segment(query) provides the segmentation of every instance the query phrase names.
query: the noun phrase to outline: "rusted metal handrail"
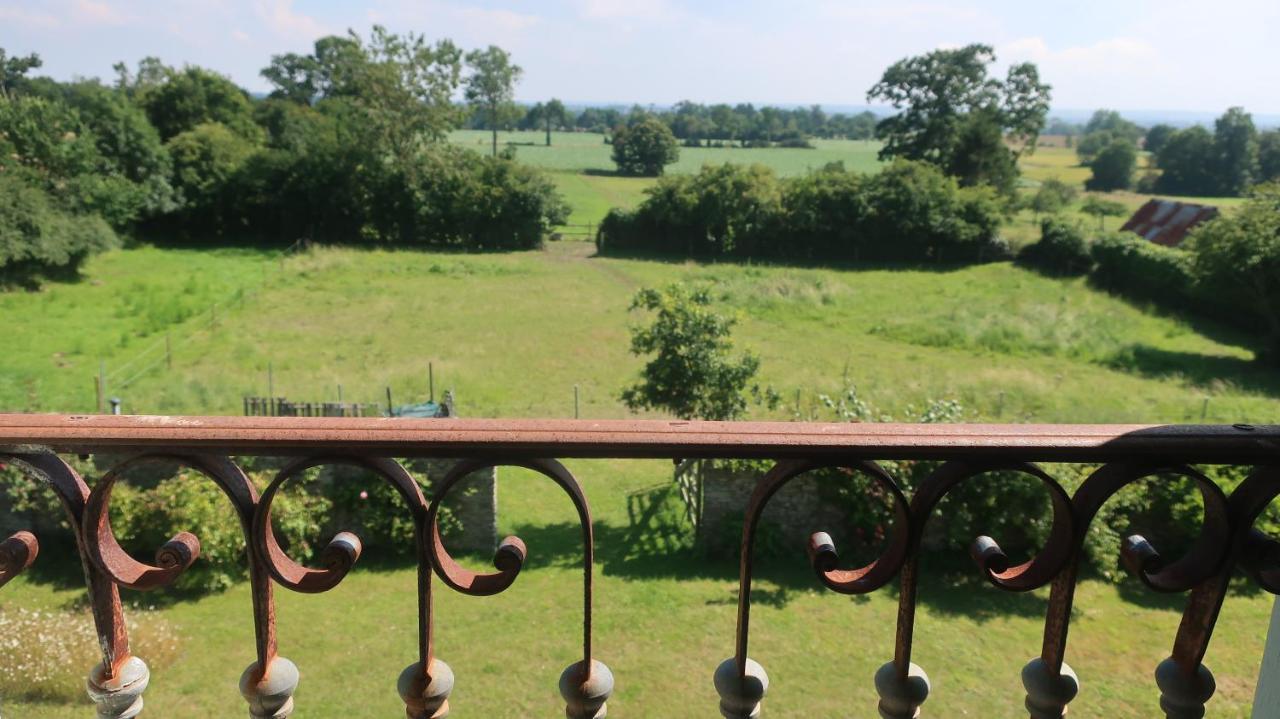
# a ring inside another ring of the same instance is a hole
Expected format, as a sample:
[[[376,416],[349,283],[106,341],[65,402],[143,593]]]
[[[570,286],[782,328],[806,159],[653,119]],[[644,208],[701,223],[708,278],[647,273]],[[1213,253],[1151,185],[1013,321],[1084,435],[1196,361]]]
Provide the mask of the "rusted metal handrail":
[[[531,469],[561,486],[577,510],[583,538],[583,660],[566,667],[559,684],[569,718],[604,717],[614,680],[592,645],[594,535],[588,501],[578,480],[557,459],[584,457],[649,458],[760,458],[774,461],[744,508],[739,599],[734,654],[714,671],[722,715],[730,719],[758,718],[769,680],[762,666],[748,656],[755,536],[766,506],[781,486],[812,470],[831,466],[870,478],[893,503],[894,527],[880,557],[857,569],[838,569],[836,545],[825,532],[811,535],[808,560],[822,585],[846,595],[870,592],[896,579],[901,584],[894,656],[875,675],[881,718],[917,718],[931,688],[924,669],[912,662],[919,563],[925,526],[944,496],[955,487],[987,472],[1020,472],[1043,483],[1051,500],[1054,524],[1044,547],[1032,559],[1014,566],[993,537],[977,536],[970,551],[985,579],[1002,590],[1021,591],[1052,586],[1041,652],[1021,672],[1031,718],[1063,717],[1080,684],[1064,660],[1078,569],[1090,522],[1109,498],[1126,486],[1156,474],[1184,476],[1198,487],[1205,507],[1201,532],[1185,556],[1167,562],[1144,537],[1129,536],[1121,551],[1125,565],[1154,591],[1191,591],[1170,656],[1155,670],[1161,706],[1169,719],[1202,718],[1215,684],[1202,662],[1234,570],[1245,567],[1265,590],[1280,594],[1277,543],[1256,533],[1254,522],[1280,491],[1280,426],[827,424],[823,423],[353,418],[174,417],[73,415],[0,415],[0,461],[15,462],[54,486],[75,528],[104,658],[88,681],[98,717],[136,717],[149,676],[145,663],[130,654],[117,588],[150,589],[171,584],[199,555],[199,538],[184,531],[158,550],[154,567],[125,555],[111,528],[109,506],[115,478],[132,463],[158,458],[194,469],[221,486],[240,519],[249,559],[257,655],[240,680],[252,717],[281,719],[291,714],[299,670],[277,652],[273,584],[301,592],[325,592],[340,583],[361,556],[359,537],[342,531],[327,545],[320,569],[301,566],[287,556],[271,532],[271,503],[282,484],[310,467],[339,463],[357,465],[383,478],[397,490],[414,522],[419,591],[418,658],[400,677],[399,690],[411,719],[446,717],[455,675],[434,653],[433,578],[466,595],[501,593],[516,581],[528,550],[517,536],[503,540],[493,558],[496,573],[476,573],[459,566],[443,547],[436,522],[439,505],[458,480],[478,468],[515,464]],[[428,499],[396,457],[463,457]],[[35,561],[39,542],[27,531],[0,540],[0,586]],[[135,453],[89,487],[56,453]],[[233,455],[296,455],[260,497]],[[908,494],[878,460],[937,459],[940,465]],[[1036,461],[1100,464],[1071,496]],[[1228,497],[1194,464],[1249,464],[1255,469]]]
[[[954,457],[958,451],[979,450],[988,459],[1091,462],[1143,459],[1206,462],[1247,463],[1280,458],[1280,425],[1095,425],[737,422],[630,420],[218,417],[0,414],[0,447],[33,444],[67,452],[89,449],[140,450],[157,447],[232,451],[242,455],[311,453],[320,447],[335,451],[402,456],[529,456],[639,458],[763,458],[776,459],[862,456],[878,459],[933,459]]]

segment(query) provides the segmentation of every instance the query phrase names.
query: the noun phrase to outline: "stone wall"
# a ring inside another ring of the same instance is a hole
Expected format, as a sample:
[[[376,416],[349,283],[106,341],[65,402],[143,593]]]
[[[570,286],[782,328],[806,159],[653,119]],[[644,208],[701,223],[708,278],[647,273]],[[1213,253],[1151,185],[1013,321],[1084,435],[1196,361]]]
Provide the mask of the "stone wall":
[[[825,500],[816,478],[805,476],[794,479],[780,489],[767,503],[756,542],[775,540],[782,542],[782,550],[788,554],[805,551],[811,533],[826,530],[840,545],[847,533],[847,517],[843,509]],[[736,470],[709,462],[703,465],[701,483],[701,515],[698,527],[697,545],[704,552],[712,556],[737,557],[740,545],[742,529],[748,502],[763,472]]]
[[[462,525],[461,531],[445,537],[446,546],[452,551],[470,551],[492,553],[497,547],[497,469],[491,467],[471,474],[459,482],[450,492],[445,504]],[[442,481],[457,460],[451,459],[420,459],[408,461],[406,465],[416,477],[427,479],[430,495],[438,482]]]

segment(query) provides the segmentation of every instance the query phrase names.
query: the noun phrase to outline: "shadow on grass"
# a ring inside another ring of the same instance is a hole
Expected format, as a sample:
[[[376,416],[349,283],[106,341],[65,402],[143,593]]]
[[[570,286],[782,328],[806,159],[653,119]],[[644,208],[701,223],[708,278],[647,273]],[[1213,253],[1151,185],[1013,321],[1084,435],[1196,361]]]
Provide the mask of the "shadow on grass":
[[[1111,356],[1103,364],[1113,369],[1156,378],[1183,377],[1197,386],[1209,387],[1216,383],[1224,382],[1246,391],[1258,393],[1273,397],[1280,396],[1280,376],[1258,363],[1237,357],[1219,356],[1162,349],[1145,345],[1132,345]]]
[[[765,257],[761,258],[720,256],[619,249],[609,247],[606,242],[605,249],[593,256],[603,258],[645,261],[673,265],[684,265],[690,263],[711,266],[739,266],[743,267],[816,270],[907,272],[928,272],[942,274],[960,271],[977,266],[1010,261],[1004,260],[953,262],[903,262],[863,260],[820,260],[796,258]]]

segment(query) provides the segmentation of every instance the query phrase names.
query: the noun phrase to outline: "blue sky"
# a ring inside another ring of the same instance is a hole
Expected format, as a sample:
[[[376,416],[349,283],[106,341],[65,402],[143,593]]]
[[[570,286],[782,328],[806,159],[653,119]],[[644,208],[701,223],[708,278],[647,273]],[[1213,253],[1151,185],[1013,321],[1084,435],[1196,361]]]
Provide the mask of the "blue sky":
[[[540,2],[429,0],[377,0],[362,3],[331,0],[47,0],[31,2],[0,1],[0,46],[11,52],[39,52],[45,60],[44,72],[55,77],[110,76],[113,62],[155,55],[172,64],[193,63],[217,69],[251,90],[267,89],[258,72],[275,53],[308,50],[316,37],[381,23],[396,31],[416,31],[431,38],[449,37],[467,48],[495,43],[511,51],[526,73],[516,96],[529,101],[555,96],[574,102],[631,102],[667,104],[680,100],[858,105],[886,65],[904,56],[978,41],[996,46],[1000,64],[1031,59],[1054,88],[1055,109],[1183,110],[1216,113],[1235,104],[1261,114],[1280,114],[1280,0],[1140,0],[1072,0],[1068,2],[951,2],[800,0],[679,2],[675,0],[545,0]]]

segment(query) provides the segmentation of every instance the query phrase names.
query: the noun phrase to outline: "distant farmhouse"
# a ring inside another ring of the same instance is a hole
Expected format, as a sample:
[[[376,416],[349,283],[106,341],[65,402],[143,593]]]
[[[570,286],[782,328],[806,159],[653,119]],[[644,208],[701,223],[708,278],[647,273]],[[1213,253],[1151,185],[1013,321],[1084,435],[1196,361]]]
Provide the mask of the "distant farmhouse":
[[[1215,207],[1153,198],[1140,208],[1123,226],[1120,230],[1133,232],[1154,243],[1174,248],[1180,244],[1192,228],[1217,216],[1220,211]]]

